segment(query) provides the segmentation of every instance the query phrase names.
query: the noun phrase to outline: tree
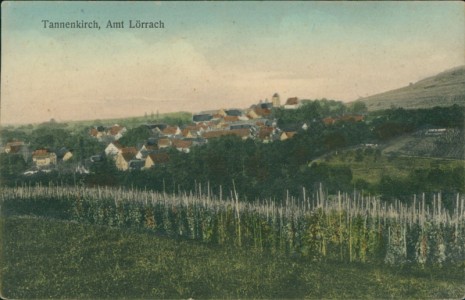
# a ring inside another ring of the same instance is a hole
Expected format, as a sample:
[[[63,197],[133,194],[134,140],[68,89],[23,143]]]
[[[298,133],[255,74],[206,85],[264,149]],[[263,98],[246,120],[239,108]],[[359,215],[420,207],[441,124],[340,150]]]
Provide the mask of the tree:
[[[368,109],[365,102],[359,101],[357,101],[353,103],[351,107],[351,112],[355,114],[365,114],[368,110]]]
[[[363,152],[363,150],[359,148],[355,151],[355,161],[359,162],[363,161],[364,157]]]
[[[14,154],[0,153],[0,183],[3,184],[13,183],[29,166],[24,160],[21,154]]]
[[[329,151],[334,150],[346,146],[347,142],[345,137],[342,133],[338,132],[332,132],[326,136],[324,140],[324,144]]]
[[[128,130],[124,136],[120,139],[119,140],[120,143],[125,146],[134,146],[138,144],[139,143],[145,143],[149,137],[151,137],[152,133],[150,129],[146,126],[145,125],[141,125],[141,126]]]

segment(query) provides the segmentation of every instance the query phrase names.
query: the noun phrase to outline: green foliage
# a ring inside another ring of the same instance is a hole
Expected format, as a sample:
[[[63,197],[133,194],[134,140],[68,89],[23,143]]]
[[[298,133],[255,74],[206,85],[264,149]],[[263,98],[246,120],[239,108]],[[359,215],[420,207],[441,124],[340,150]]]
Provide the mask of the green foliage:
[[[434,126],[450,128],[463,128],[465,123],[465,106],[454,105],[449,107],[436,107],[429,109],[413,109],[393,108],[386,110],[372,113],[371,115],[373,119],[372,123],[375,127],[375,131],[380,139],[385,139],[426,126]]]
[[[318,100],[310,101],[312,100],[305,101],[301,107],[295,110],[290,110],[282,108],[277,108],[273,109],[273,118],[278,119],[278,127],[297,130],[305,123],[309,124],[328,116],[337,116],[342,115],[346,110],[346,106],[340,101],[321,99],[323,100]]]
[[[0,153],[0,178],[5,179],[18,176],[17,175],[22,173],[28,168],[29,164],[25,162],[24,157],[20,154],[14,154]],[[1,180],[2,184],[5,180]]]
[[[3,128],[0,130],[0,134],[1,142],[5,144],[8,142],[15,141],[13,140],[27,141],[29,140],[29,136],[25,130],[13,128]]]
[[[368,112],[368,109],[365,102],[359,101],[357,101],[353,103],[352,102],[348,110],[352,113],[355,114],[364,114]]]
[[[122,145],[127,146],[135,146],[142,143],[142,144],[146,143],[147,140],[152,134],[151,130],[146,126],[142,125],[137,127],[130,129],[125,133],[123,137],[119,139],[119,141]]]

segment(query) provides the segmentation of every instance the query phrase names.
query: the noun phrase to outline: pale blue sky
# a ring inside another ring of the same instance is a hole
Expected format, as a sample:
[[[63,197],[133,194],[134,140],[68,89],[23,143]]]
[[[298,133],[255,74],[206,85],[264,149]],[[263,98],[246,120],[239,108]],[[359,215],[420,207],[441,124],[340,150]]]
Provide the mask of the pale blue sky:
[[[246,107],[277,92],[284,98],[295,96],[314,99],[323,97],[346,101],[400,87],[455,66],[465,64],[465,6],[458,2],[163,2],[8,2],[2,4],[2,90],[1,123],[27,123],[48,120],[92,119],[136,115],[154,111],[166,112],[183,110],[192,111],[215,108]],[[97,20],[102,30],[43,29],[42,19],[54,21]],[[124,20],[127,25],[130,20],[163,21],[166,29],[105,29],[106,22]]]

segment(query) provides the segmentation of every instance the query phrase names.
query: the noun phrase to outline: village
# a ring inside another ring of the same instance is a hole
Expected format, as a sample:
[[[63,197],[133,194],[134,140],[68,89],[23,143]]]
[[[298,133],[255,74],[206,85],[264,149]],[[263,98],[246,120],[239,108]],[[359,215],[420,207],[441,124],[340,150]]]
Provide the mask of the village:
[[[276,92],[270,100],[266,99],[245,109],[222,109],[198,112],[192,115],[192,123],[183,126],[169,125],[162,123],[146,123],[141,125],[149,129],[151,133],[149,138],[134,145],[122,145],[119,141],[122,137],[128,134],[128,130],[125,126],[120,124],[92,126],[88,131],[89,135],[100,143],[104,150],[76,163],[73,171],[81,174],[88,174],[90,165],[101,161],[106,158],[111,158],[118,170],[127,171],[150,169],[156,165],[163,164],[169,161],[169,149],[175,149],[184,153],[189,153],[191,148],[208,143],[209,140],[223,136],[230,135],[237,136],[243,140],[252,139],[264,143],[270,143],[276,141],[283,141],[293,138],[297,131],[278,127],[277,120],[273,118],[272,111],[276,108],[281,108],[285,110],[296,110],[310,100],[301,100],[296,97],[288,98],[282,106],[280,97]],[[31,160],[33,167],[24,172],[23,175],[32,175],[38,173],[49,173],[61,164],[65,163],[73,158],[73,149],[69,149],[64,145],[56,149],[41,148],[32,150],[25,141],[15,140],[7,142],[2,152],[14,154],[22,154],[25,160]],[[364,115],[343,115],[337,118],[327,117],[321,120],[326,125],[331,125],[340,120],[363,121]],[[308,130],[311,124],[303,123],[298,130]]]

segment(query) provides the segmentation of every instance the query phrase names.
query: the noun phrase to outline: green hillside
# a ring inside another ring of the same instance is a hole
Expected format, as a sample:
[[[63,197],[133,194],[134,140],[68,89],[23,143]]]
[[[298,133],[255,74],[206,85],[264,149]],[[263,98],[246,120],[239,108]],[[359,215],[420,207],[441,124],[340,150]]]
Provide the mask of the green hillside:
[[[370,111],[390,108],[392,106],[407,108],[427,108],[437,106],[449,106],[455,104],[465,104],[465,66],[460,66],[455,68],[448,70],[431,77],[426,78],[408,86],[360,99],[360,101],[364,101]]]

